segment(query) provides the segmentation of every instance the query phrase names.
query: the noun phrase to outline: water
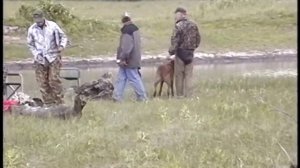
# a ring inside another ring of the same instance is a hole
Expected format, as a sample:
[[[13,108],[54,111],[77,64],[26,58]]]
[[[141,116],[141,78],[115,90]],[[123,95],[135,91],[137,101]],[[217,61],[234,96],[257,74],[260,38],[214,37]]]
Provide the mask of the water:
[[[194,67],[194,81],[215,78],[222,78],[222,77],[235,75],[242,76],[250,76],[273,77],[284,76],[297,77],[297,62],[269,62],[267,63],[256,63],[234,64],[229,64],[207,65],[198,65]],[[118,68],[98,68],[94,69],[80,70],[81,75],[80,79],[80,83],[88,82],[94,80],[99,79],[102,74],[106,72],[111,72],[113,75],[113,80],[114,82],[117,72]],[[20,72],[24,78],[24,92],[33,96],[40,96],[39,90],[35,78],[33,70],[25,70]],[[155,77],[156,67],[144,67],[141,71],[146,87],[148,88],[153,86],[153,81]],[[66,88],[77,83],[72,81],[64,81],[65,88]]]

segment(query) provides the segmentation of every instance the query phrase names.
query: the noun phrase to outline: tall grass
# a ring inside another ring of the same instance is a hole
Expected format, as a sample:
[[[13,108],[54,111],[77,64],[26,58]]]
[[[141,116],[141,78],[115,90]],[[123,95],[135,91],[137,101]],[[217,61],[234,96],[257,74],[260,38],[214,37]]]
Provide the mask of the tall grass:
[[[154,99],[144,103],[138,103],[127,101],[121,104],[117,104],[107,101],[89,102],[84,110],[83,116],[80,120],[62,121],[53,119],[45,120],[30,118],[5,116],[7,124],[5,128],[4,159],[6,167],[20,167],[59,168],[63,167],[70,168],[96,167],[119,168],[127,167],[152,168],[156,167],[177,168],[212,167],[254,167],[258,168],[273,167],[283,167],[289,165],[289,160],[278,144],[282,145],[292,158],[296,160],[296,134],[297,124],[295,120],[297,115],[296,108],[296,79],[287,77],[276,78],[240,77],[224,77],[198,81],[194,92],[196,97],[189,99]]]

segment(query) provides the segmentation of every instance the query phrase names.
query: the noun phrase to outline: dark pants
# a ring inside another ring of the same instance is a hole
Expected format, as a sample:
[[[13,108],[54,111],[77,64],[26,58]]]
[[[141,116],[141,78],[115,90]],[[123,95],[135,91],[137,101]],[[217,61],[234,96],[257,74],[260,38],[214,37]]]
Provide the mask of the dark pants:
[[[191,96],[192,91],[191,90],[191,85],[193,69],[193,62],[189,64],[186,65],[177,55],[175,58],[175,64],[174,69],[175,79],[176,95],[179,96],[184,96],[186,97]]]

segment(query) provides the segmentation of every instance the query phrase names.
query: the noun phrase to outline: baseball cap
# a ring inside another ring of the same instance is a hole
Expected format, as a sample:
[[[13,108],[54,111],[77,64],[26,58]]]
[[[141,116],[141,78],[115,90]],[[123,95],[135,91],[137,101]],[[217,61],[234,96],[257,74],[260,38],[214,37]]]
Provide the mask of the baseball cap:
[[[36,18],[42,18],[44,16],[43,11],[39,10],[37,10],[33,12],[33,17]]]

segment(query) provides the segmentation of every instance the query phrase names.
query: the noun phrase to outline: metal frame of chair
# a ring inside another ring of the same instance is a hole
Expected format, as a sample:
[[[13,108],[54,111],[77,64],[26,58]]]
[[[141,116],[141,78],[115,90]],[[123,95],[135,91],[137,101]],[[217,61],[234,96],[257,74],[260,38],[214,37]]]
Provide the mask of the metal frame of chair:
[[[24,81],[23,76],[21,73],[17,72],[7,72],[5,82],[4,80],[4,84],[3,91],[6,98],[5,99],[7,100],[11,98],[20,88],[23,93],[24,90],[23,85]],[[75,71],[77,76],[65,76],[60,74],[60,77],[66,80],[71,81],[76,81],[78,87],[80,84],[80,78],[81,76],[80,69],[72,67],[63,67],[65,68],[61,68],[61,70],[66,71]],[[20,81],[21,82],[11,82],[7,79],[9,79],[9,77],[19,77]],[[8,96],[8,89],[12,90],[11,91],[11,92]]]
[[[23,93],[24,88],[23,87],[23,77],[21,73],[15,72],[8,72],[6,76],[6,81],[4,81],[4,91],[6,98],[6,100],[10,99],[20,88]],[[20,78],[20,82],[10,82],[8,81],[8,77],[14,77],[12,76],[18,77]],[[8,88],[13,92],[8,95],[7,88]]]
[[[81,85],[80,84],[80,74],[81,76],[80,71],[80,69],[73,67],[63,67],[65,68],[61,68],[61,72],[64,71],[73,71],[77,72],[77,77],[69,76],[65,76],[60,73],[60,77],[66,80],[70,81],[74,81],[76,80],[77,82],[77,86]]]

